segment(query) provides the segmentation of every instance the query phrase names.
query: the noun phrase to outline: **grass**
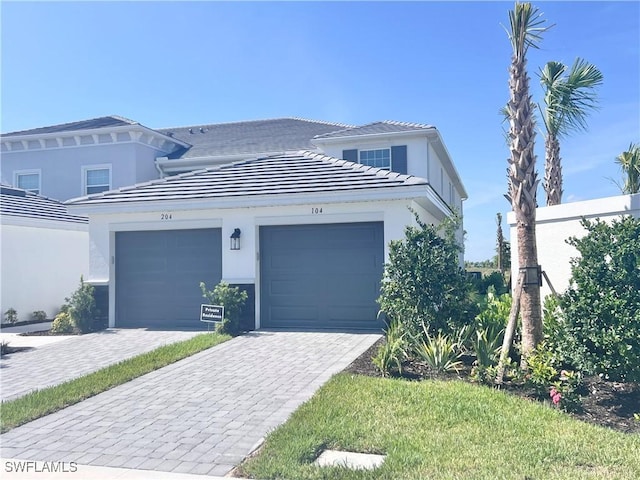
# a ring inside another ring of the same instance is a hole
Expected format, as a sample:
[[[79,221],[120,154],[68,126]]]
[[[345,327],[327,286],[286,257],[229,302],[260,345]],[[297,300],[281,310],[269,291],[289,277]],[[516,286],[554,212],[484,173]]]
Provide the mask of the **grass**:
[[[81,401],[155,370],[190,356],[228,340],[230,336],[215,334],[200,334],[190,339],[163,346],[104,368],[92,373],[58,385],[35,391],[14,400],[3,402],[0,406],[0,434],[4,432],[77,403]]]
[[[242,465],[240,473],[263,479],[283,478],[308,479],[521,479],[640,479],[640,435],[628,435],[578,421],[552,408],[485,387],[458,381],[430,381],[416,382],[341,374],[336,376],[290,417],[286,423],[270,434],[259,454]],[[358,471],[337,467],[317,467],[311,464],[324,448],[387,454],[386,462],[374,471]]]

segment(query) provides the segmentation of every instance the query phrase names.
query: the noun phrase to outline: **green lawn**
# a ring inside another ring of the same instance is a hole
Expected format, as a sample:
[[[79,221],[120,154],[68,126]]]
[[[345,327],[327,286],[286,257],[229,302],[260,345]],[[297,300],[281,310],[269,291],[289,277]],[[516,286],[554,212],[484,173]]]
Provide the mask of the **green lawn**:
[[[341,374],[334,378],[268,437],[260,454],[242,465],[242,473],[256,478],[317,479],[473,479],[635,479],[640,478],[640,435],[628,435],[577,421],[567,415],[541,404],[512,396],[496,390],[459,381],[433,381],[415,382]],[[388,454],[382,467],[373,471],[353,471],[335,467],[316,468],[311,463],[324,448]]]
[[[163,346],[151,351],[104,368],[95,372],[55,386],[36,391],[11,401],[3,402],[0,406],[0,434],[11,429],[69,406],[114,387],[221,343],[229,339],[230,336],[204,333],[187,340]]]

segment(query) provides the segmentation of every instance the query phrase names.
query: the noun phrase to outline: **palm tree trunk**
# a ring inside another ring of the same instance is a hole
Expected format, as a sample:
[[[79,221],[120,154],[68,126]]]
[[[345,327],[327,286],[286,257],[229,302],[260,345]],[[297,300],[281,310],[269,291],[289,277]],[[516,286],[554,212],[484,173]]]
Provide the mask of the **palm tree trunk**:
[[[516,4],[514,19],[512,26],[512,42],[514,49],[510,69],[510,96],[508,107],[510,118],[510,131],[509,186],[510,190],[509,194],[516,219],[516,232],[519,267],[537,267],[538,263],[536,243],[535,224],[537,202],[536,193],[538,182],[535,166],[536,157],[534,153],[535,127],[531,97],[529,93],[529,79],[526,68],[526,41],[528,17],[527,13],[531,11],[531,4]],[[539,285],[525,285],[521,298],[521,310],[523,337],[522,342],[522,365],[526,368],[527,357],[542,339],[542,322]]]
[[[562,174],[560,152],[560,145],[556,136],[548,134],[545,143],[546,160],[545,169],[545,178],[544,187],[547,199],[547,206],[557,205],[561,204],[563,191],[562,186]]]

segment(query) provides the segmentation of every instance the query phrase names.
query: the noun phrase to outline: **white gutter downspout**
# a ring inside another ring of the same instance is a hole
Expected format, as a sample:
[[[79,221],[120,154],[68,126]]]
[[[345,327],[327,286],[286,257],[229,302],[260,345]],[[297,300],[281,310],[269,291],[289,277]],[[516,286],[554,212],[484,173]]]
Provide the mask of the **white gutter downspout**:
[[[164,156],[166,157],[156,157],[156,158],[154,162],[156,168],[159,174],[159,178],[161,179],[165,177],[164,172],[161,167],[159,163],[160,160],[167,161],[168,159],[168,157]]]

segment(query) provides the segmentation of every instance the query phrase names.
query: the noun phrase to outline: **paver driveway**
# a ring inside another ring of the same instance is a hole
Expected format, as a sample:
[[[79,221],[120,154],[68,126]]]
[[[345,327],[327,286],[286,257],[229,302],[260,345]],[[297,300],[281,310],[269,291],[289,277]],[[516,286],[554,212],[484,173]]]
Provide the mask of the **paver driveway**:
[[[199,331],[155,331],[140,329],[109,329],[95,333],[72,337],[55,343],[39,346],[32,350],[7,355],[0,360],[0,396],[3,401],[19,397],[33,390],[62,383],[164,345],[188,339],[203,332]]]
[[[259,331],[242,336],[151,373],[66,409],[0,435],[1,457],[48,461],[72,461],[83,464],[215,475],[224,475],[243,459],[268,432],[286,420],[289,415],[335,373],[341,370],[377,340],[381,335],[367,334]]]

